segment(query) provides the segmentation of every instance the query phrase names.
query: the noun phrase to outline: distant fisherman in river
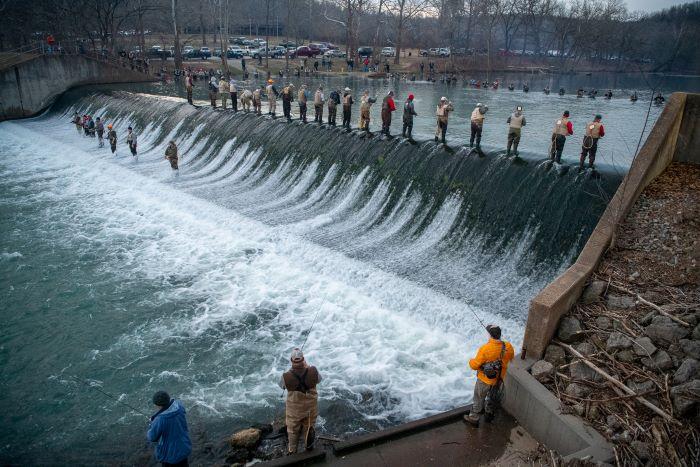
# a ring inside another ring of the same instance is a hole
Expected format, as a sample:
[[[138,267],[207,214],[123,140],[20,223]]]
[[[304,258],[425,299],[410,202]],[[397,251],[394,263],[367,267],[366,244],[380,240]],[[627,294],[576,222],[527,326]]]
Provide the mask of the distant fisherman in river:
[[[508,117],[507,122],[509,124],[509,128],[507,138],[507,156],[510,156],[512,147],[513,152],[516,157],[519,155],[518,148],[521,136],[521,128],[527,124],[523,113],[523,109],[521,106],[517,106],[514,112]]]
[[[171,140],[168,145],[165,152],[165,159],[169,161],[172,169],[178,171],[178,151],[175,142]]]
[[[306,84],[302,84],[297,97],[299,107],[300,119],[303,123],[307,123],[307,103],[309,96],[309,92],[307,88]]]
[[[360,115],[359,128],[369,133],[370,117],[370,113],[371,105],[376,102],[376,98],[369,97],[369,91],[365,90],[361,99],[360,110]]]
[[[188,429],[185,409],[180,400],[171,399],[166,391],[157,391],[153,397],[153,403],[159,410],[152,416],[146,438],[151,442],[157,443],[155,450],[156,459],[165,467],[189,467],[188,458],[192,450],[192,445]]]
[[[473,111],[470,118],[471,122],[470,148],[474,147],[474,143],[476,140],[476,148],[480,150],[480,144],[485,116],[486,112],[488,111],[488,107],[482,103],[478,103],[476,107]]]
[[[100,148],[104,147],[104,126],[103,122],[100,117],[97,117],[96,122],[95,128],[97,133],[98,139],[98,147]]]
[[[87,132],[88,136],[95,138],[95,123],[91,116],[88,116]]]
[[[128,127],[127,141],[128,145],[133,157],[137,157],[137,137],[135,133],[133,131],[132,127]]]
[[[117,139],[117,134],[115,130],[113,128],[112,124],[108,124],[107,129],[108,127],[108,138],[110,145],[111,151],[113,155],[116,155]]]
[[[468,362],[471,369],[477,371],[477,380],[475,385],[472,406],[469,415],[464,415],[464,420],[474,426],[478,427],[481,412],[485,412],[485,421],[491,422],[495,414],[496,405],[499,401],[500,395],[500,387],[507,370],[508,365],[514,356],[514,350],[511,343],[501,340],[501,328],[494,325],[488,325],[486,329],[489,335],[489,341],[479,349],[475,357]]]
[[[288,391],[286,403],[286,423],[288,438],[288,454],[296,453],[300,435],[303,435],[306,450],[312,450],[315,438],[315,426],[318,413],[318,395],[316,389],[317,384],[321,382],[321,376],[316,368],[307,364],[300,348],[294,348],[291,355],[291,369],[283,374],[279,383],[280,387]]]
[[[346,87],[344,90],[343,99],[343,121],[342,126],[348,130],[350,130],[351,115],[352,107],[354,103],[350,87]]]
[[[409,94],[407,99],[404,104],[403,111],[403,117],[402,136],[407,138],[412,139],[413,118],[417,115],[414,106],[414,94]]]
[[[566,140],[566,136],[573,135],[573,126],[569,119],[569,112],[568,110],[563,113],[562,117],[556,120],[552,136],[552,141],[550,151],[550,159],[558,163],[561,163],[561,158]]]
[[[630,101],[632,102],[636,102],[638,100],[638,96],[636,91],[635,90],[631,96],[630,94]]]
[[[390,136],[390,129],[392,117],[392,114],[396,109],[395,103],[393,98],[394,96],[394,91],[390,91],[384,98],[382,104],[381,112],[382,124],[382,131],[386,136]]]
[[[75,112],[73,117],[72,122],[75,126],[78,133],[80,134],[82,129],[81,117],[80,116],[77,112]]]
[[[436,112],[437,126],[435,136],[436,143],[440,137],[442,144],[446,144],[446,134],[448,123],[449,117],[449,113],[455,109],[452,104],[447,98],[443,96],[437,106]]]
[[[322,85],[319,86],[314,96],[315,122],[322,124],[323,122],[323,106],[325,99]]]
[[[584,164],[587,156],[589,159],[589,167],[593,169],[597,151],[598,141],[600,138],[604,137],[605,133],[604,128],[601,122],[602,116],[600,115],[596,115],[593,121],[586,126],[585,134],[583,139],[581,156],[580,157],[580,169],[584,169]]]

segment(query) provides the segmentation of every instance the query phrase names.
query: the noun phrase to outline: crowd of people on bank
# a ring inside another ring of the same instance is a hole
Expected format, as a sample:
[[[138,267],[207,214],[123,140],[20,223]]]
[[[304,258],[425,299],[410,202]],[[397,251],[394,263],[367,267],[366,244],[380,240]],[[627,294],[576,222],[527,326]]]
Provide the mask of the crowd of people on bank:
[[[211,76],[207,86],[211,107],[216,109],[219,104],[225,110],[230,100],[231,109],[236,113],[240,109],[262,115],[262,103],[265,99],[268,105],[267,114],[273,117],[277,117],[277,101],[281,99],[283,117],[292,122],[292,103],[296,100],[298,107],[298,120],[307,124],[307,110],[309,105],[313,106],[315,123],[336,127],[338,107],[342,107],[342,127],[350,132],[353,108],[355,101],[351,88],[325,90],[322,83],[312,93],[304,83],[297,89],[290,81],[278,88],[273,78],[268,79],[266,84],[257,85],[240,89],[236,80],[222,76]],[[585,126],[578,166],[583,169],[587,159],[589,167],[593,168],[600,138],[605,136],[601,115],[597,115]],[[551,160],[560,164],[565,142],[574,133],[569,111],[565,111],[554,123],[549,154]],[[517,106],[505,122],[507,126],[506,139],[506,156],[518,156],[522,129],[526,124],[523,106]],[[480,151],[483,128],[488,106],[478,102],[470,115],[470,138],[469,147]],[[445,144],[450,113],[454,111],[454,106],[445,96],[436,103],[436,126],[434,140]],[[381,100],[381,134],[390,136],[393,113],[397,111],[394,91],[389,91]],[[365,90],[359,98],[359,130],[370,132],[370,109],[378,100]],[[412,139],[413,122],[415,117],[414,94],[410,93],[403,104],[401,137]],[[188,72],[184,78],[188,103],[193,104],[194,76]],[[327,109],[327,121],[322,115]]]

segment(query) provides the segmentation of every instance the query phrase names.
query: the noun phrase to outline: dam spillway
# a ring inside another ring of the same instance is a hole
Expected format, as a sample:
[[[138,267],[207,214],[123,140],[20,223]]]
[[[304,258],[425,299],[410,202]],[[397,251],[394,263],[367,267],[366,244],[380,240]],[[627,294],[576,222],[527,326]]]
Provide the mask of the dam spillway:
[[[102,455],[131,453],[141,435],[132,428],[138,416],[77,386],[71,375],[91,380],[132,404],[149,400],[155,386],[167,388],[187,403],[193,429],[215,437],[256,420],[270,420],[282,405],[276,383],[290,349],[301,344],[315,318],[305,352],[322,373],[320,426],[337,435],[371,430],[454,407],[469,400],[475,376],[465,372],[465,362],[484,339],[472,311],[486,321],[497,321],[516,347],[522,339],[528,300],[575,258],[618,185],[621,175],[551,167],[541,154],[516,160],[495,152],[481,157],[464,149],[365,135],[189,106],[176,99],[134,93],[76,91],[65,94],[50,111],[37,119],[0,124],[0,190],[3,194],[2,261],[4,299],[0,305],[7,328],[2,344],[3,376],[11,381],[2,408],[17,414],[6,437],[15,460],[34,459],[41,450],[81,461],[80,447],[90,445]],[[120,138],[117,156],[76,132],[69,121],[73,111],[101,116],[114,124]],[[172,138],[182,153],[180,176],[174,178],[162,154]],[[134,162],[123,141],[129,124],[139,133],[139,159]],[[25,408],[15,407],[27,395],[39,402]],[[47,431],[31,440],[29,434],[36,423]],[[47,429],[63,419],[61,431]]]

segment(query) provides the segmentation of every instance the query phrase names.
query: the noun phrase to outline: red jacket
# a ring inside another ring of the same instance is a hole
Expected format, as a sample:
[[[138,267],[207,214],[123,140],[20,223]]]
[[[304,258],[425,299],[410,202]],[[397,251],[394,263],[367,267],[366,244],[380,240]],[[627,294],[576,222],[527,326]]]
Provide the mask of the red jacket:
[[[569,135],[573,135],[573,126],[571,121],[568,121],[567,123],[567,127],[568,133]],[[601,129],[602,131],[602,128]]]
[[[602,137],[606,134],[605,133],[603,125],[601,123],[599,130],[599,136]]]
[[[390,96],[388,96],[386,101],[388,109],[391,112],[395,111],[396,109],[395,103],[392,97]]]

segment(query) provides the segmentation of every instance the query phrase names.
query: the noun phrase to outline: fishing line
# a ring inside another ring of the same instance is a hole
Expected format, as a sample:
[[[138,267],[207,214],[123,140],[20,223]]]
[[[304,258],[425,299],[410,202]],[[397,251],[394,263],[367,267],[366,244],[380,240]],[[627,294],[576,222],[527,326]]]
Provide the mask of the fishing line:
[[[133,411],[138,413],[144,416],[150,420],[151,417],[143,412],[127,403],[120,400],[116,397],[104,391],[97,386],[89,384],[88,382],[77,377],[73,375],[69,375],[78,382],[90,388],[95,390],[105,396],[130,409]]]

